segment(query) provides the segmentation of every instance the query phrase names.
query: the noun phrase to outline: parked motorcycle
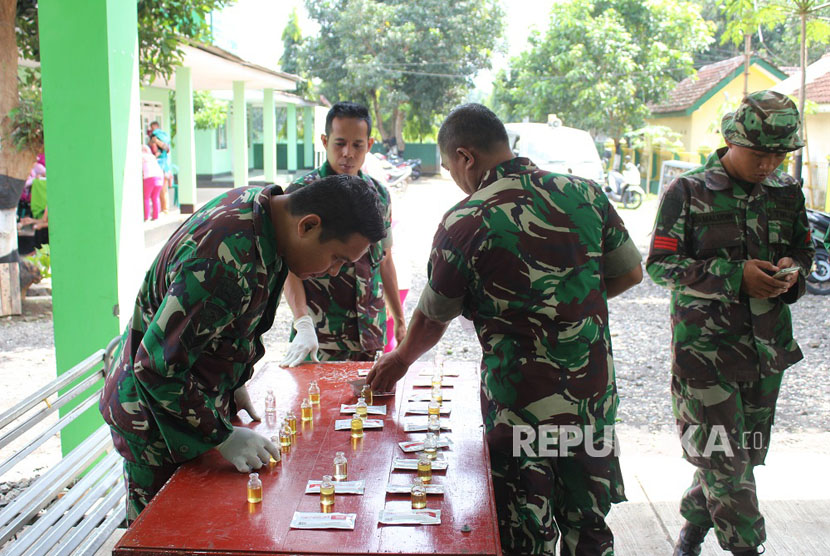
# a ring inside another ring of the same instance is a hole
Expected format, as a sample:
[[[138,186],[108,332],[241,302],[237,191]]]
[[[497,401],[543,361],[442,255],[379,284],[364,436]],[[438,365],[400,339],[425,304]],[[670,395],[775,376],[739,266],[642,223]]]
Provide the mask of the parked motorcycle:
[[[622,173],[615,171],[608,172],[607,183],[604,188],[606,195],[612,200],[616,202],[622,202],[624,207],[628,209],[636,209],[640,207],[645,196],[645,192],[641,186],[641,175],[638,168],[631,162],[629,157],[626,157],[626,161]]]
[[[828,259],[828,253],[825,247],[825,243],[830,225],[830,214],[811,209],[807,209],[808,224],[810,228],[812,243],[815,249],[815,255],[811,272],[807,277],[806,282],[806,287],[809,292],[816,295],[826,295],[830,294],[830,262]]]
[[[381,155],[377,153],[369,153],[364,160],[362,171],[378,181],[386,187],[396,187],[405,184],[412,174],[412,168],[408,166],[398,167],[392,165]]]

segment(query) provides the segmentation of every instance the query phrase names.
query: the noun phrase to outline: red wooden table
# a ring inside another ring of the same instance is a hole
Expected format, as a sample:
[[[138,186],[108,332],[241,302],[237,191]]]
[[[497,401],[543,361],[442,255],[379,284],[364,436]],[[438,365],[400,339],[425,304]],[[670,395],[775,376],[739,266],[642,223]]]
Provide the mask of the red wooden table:
[[[428,377],[418,376],[426,364],[414,364],[405,378],[398,383],[395,397],[375,398],[373,405],[387,404],[387,416],[368,416],[385,420],[383,430],[367,429],[362,440],[352,440],[349,431],[334,431],[334,420],[349,418],[340,412],[340,404],[357,402],[347,381],[358,379],[357,370],[371,366],[366,363],[326,363],[283,369],[268,363],[249,383],[249,390],[264,421],[253,423],[245,416],[241,423],[267,436],[276,434],[264,419],[264,397],[269,387],[276,393],[278,411],[293,409],[298,418],[298,438],[280,464],[259,471],[263,486],[263,503],[249,505],[246,499],[247,474],[240,473],[214,450],[181,467],[125,534],[112,553],[119,556],[201,554],[446,554],[501,554],[487,450],[484,443],[479,404],[477,364],[446,365],[445,370],[459,370],[460,378],[444,378],[456,385],[444,391],[449,393],[452,450],[442,450],[449,463],[447,471],[433,471],[433,483],[445,485],[444,496],[428,495],[427,508],[442,510],[440,526],[391,526],[377,523],[381,509],[409,509],[409,495],[385,493],[387,484],[410,484],[415,471],[391,470],[395,456],[417,457],[402,452],[397,442],[423,438],[425,434],[403,432],[405,414],[408,396],[415,391],[430,392],[428,388],[414,388],[411,383]],[[288,526],[295,511],[320,512],[319,495],[304,494],[307,481],[333,473],[332,461],[337,451],[346,452],[349,480],[365,479],[365,495],[337,495],[333,511],[358,514],[354,530],[293,530]],[[321,405],[314,408],[313,422],[300,423],[300,403],[312,379],[317,379],[321,390]]]

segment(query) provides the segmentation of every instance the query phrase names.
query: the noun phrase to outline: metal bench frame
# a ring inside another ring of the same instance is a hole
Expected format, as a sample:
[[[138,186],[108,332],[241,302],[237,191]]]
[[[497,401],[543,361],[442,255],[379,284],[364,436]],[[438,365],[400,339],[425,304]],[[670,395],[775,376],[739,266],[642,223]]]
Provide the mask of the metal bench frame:
[[[94,555],[126,518],[125,493],[121,456],[114,450],[108,426],[102,426],[32,483],[0,512],[0,543],[2,556],[57,554],[62,555]],[[45,418],[81,395],[105,376],[113,352],[120,338],[116,336],[104,350],[100,350],[14,406],[0,416],[0,450],[26,433]],[[99,400],[101,391],[100,387],[46,430],[29,441],[26,446],[0,463],[0,477],[52,437]],[[67,391],[50,403],[49,398],[68,386]],[[21,418],[34,411],[28,418]]]

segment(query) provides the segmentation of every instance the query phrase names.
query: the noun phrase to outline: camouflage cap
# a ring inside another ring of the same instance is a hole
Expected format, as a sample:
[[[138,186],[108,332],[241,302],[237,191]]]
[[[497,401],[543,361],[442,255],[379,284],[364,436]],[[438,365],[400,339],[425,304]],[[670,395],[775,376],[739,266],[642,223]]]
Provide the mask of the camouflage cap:
[[[746,96],[736,111],[728,113],[722,119],[722,134],[725,140],[732,144],[766,152],[782,153],[796,150],[802,147],[803,143],[799,137],[800,117],[794,102],[785,95],[768,90],[751,93]]]

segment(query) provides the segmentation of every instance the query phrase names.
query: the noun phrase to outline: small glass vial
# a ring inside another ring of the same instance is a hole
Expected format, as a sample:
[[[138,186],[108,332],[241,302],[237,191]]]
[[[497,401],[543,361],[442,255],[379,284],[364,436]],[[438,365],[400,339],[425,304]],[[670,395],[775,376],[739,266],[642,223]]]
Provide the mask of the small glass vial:
[[[273,413],[276,413],[276,398],[272,389],[269,389],[266,395],[265,402],[265,411],[266,415]]]
[[[292,438],[290,426],[288,424],[286,420],[281,427],[279,435],[280,447],[284,449],[289,449],[292,443]]]
[[[276,459],[273,454],[269,456],[269,465],[272,467],[281,461],[281,457],[278,452]],[[281,446],[281,443],[279,437],[275,435],[276,436],[271,436],[271,442],[276,446]]]
[[[316,406],[320,406],[320,389],[316,381],[312,381],[309,386],[308,391],[309,399],[311,404]]]
[[[363,427],[363,420],[356,413],[351,420],[351,437],[356,439],[357,438],[362,438],[364,434]]]
[[[320,504],[325,507],[334,505],[335,486],[332,480],[332,475],[324,475],[320,487]]]
[[[421,478],[422,482],[426,484],[431,482],[432,474],[432,468],[431,461],[426,454],[421,454],[418,460],[417,469],[417,473],[419,478]]]
[[[428,420],[428,432],[433,434],[436,437],[436,443],[440,436],[440,427],[441,429],[440,421],[440,417],[437,415],[429,415]]]
[[[291,429],[292,435],[297,434],[297,419],[296,415],[293,410],[289,410],[287,414],[286,419]]]
[[[437,453],[437,440],[434,434],[430,433],[427,433],[426,438],[424,442],[424,451],[426,456],[431,460],[436,459]]]
[[[364,398],[360,397],[357,402],[355,410],[355,414],[362,419],[366,419],[368,415],[368,407]]]
[[[420,477],[415,477],[413,481],[411,489],[411,505],[412,509],[422,509],[426,507],[426,490]]]
[[[373,401],[373,394],[369,384],[364,384],[362,388],[360,393],[360,397],[363,397],[367,405],[372,405]]]
[[[335,481],[346,481],[348,477],[348,464],[347,459],[344,455],[344,452],[336,452],[336,455],[333,461],[334,467],[334,477]]]
[[[312,408],[311,404],[307,398],[304,398],[301,404],[301,418],[303,422],[307,422],[312,421],[313,416],[312,412]]]
[[[440,386],[436,387],[433,387],[431,393],[431,401],[438,403],[440,408],[443,402],[443,397],[442,390]]]
[[[433,374],[431,383],[433,388],[437,387],[441,387],[442,383],[443,375],[441,369],[436,368]]]
[[[441,407],[437,402],[433,401],[431,401],[428,405],[428,415],[431,416],[436,415],[434,416],[439,416],[440,414],[440,407]]]
[[[260,503],[262,500],[262,484],[259,478],[259,473],[251,473],[249,476],[249,480],[247,484],[247,501],[250,503]]]

